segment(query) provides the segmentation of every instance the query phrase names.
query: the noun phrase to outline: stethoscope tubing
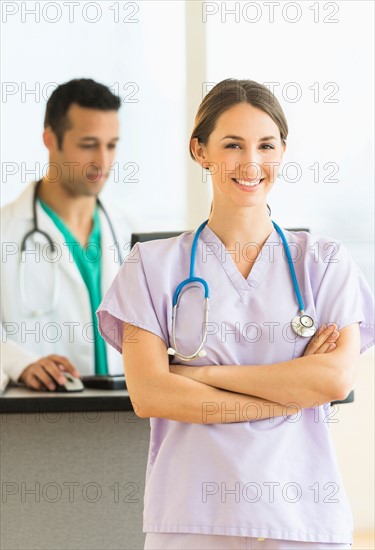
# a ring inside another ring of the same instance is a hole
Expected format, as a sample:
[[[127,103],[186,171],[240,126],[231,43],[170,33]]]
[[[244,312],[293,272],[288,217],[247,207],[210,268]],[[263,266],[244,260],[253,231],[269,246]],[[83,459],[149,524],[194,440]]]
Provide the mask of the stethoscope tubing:
[[[173,347],[168,348],[167,352],[169,355],[176,356],[185,361],[190,361],[196,358],[206,355],[203,349],[207,334],[208,315],[209,307],[209,287],[207,282],[202,278],[195,276],[195,264],[198,241],[200,234],[208,222],[206,219],[197,229],[193,240],[191,251],[190,262],[189,277],[177,285],[172,301],[172,323],[171,334]],[[177,349],[176,338],[176,321],[181,292],[185,286],[192,283],[197,283],[203,286],[205,301],[204,326],[203,337],[201,343],[196,352],[190,355],[181,354]],[[289,245],[282,230],[276,223],[272,221],[274,227],[281,238],[286,255],[296,298],[298,302],[299,310],[300,315],[293,318],[292,323],[292,327],[295,332],[301,336],[309,337],[315,333],[314,320],[308,315],[304,313],[304,304],[299,287],[290,251]]]

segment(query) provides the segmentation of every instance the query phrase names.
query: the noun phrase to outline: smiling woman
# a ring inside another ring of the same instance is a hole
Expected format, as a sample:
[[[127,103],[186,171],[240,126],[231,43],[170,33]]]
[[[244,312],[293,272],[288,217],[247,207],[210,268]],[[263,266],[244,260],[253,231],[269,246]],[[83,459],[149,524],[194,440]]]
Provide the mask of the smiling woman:
[[[365,279],[341,242],[329,237],[315,237],[304,231],[278,230],[267,210],[267,197],[274,184],[286,148],[287,124],[277,99],[265,87],[253,81],[226,80],[216,85],[201,102],[190,141],[190,156],[212,175],[213,201],[209,219],[195,232],[187,232],[175,238],[136,244],[98,310],[99,327],[104,338],[122,354],[128,390],[138,416],[150,418],[151,437],[146,478],[144,525],[147,549],[242,549],[246,548],[291,549],[349,549],[352,541],[352,518],[329,430],[330,401],[345,398],[353,385],[358,355],[373,345],[373,297]],[[294,319],[298,312],[316,320],[312,329],[295,332]],[[209,319],[202,322],[204,295],[198,282],[209,282],[210,299]],[[300,252],[291,264],[300,292],[297,301],[292,270],[284,253],[288,246]],[[190,273],[191,288],[181,289],[178,320],[175,311],[175,294]],[[205,353],[190,355],[203,339]],[[172,347],[180,353],[167,358]],[[179,364],[181,358],[189,361],[189,366]]]

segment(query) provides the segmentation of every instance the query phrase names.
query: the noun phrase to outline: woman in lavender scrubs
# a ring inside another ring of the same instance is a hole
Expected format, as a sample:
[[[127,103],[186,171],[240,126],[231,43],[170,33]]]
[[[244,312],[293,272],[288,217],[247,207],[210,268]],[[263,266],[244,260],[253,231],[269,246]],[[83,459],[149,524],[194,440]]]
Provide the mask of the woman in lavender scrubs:
[[[150,419],[151,431],[146,480],[143,529],[146,535],[145,549],[344,549],[351,548],[353,529],[351,512],[330,435],[329,423],[338,411],[329,402],[345,398],[353,387],[359,355],[374,344],[373,297],[364,277],[343,244],[334,238],[282,229],[289,245],[306,313],[314,319],[317,333],[307,338],[296,335],[290,326],[299,309],[282,241],[271,220],[267,207],[267,197],[274,184],[285,150],[288,127],[281,105],[267,88],[255,82],[228,79],[216,85],[203,100],[198,111],[190,143],[190,156],[212,175],[213,204],[208,223],[199,236],[194,275],[206,280],[210,288],[210,308],[204,347],[206,354],[187,363],[166,353],[171,345],[172,299],[177,285],[188,277],[194,230],[175,238],[137,244],[122,267],[98,310],[99,328],[105,340],[123,354],[127,386],[137,416]],[[202,341],[204,305],[202,287],[191,285],[181,296],[176,325],[176,342],[179,353],[192,355]]]

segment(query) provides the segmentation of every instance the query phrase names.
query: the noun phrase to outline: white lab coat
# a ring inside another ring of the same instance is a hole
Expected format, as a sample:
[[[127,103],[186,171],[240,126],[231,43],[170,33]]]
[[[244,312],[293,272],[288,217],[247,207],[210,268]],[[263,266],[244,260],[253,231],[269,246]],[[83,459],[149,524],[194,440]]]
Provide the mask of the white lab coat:
[[[82,375],[95,374],[94,348],[92,326],[92,316],[87,288],[59,230],[37,202],[38,227],[49,235],[57,247],[59,258],[57,262],[60,288],[57,307],[53,312],[33,315],[24,307],[20,298],[20,287],[19,278],[21,258],[20,248],[23,237],[32,227],[32,200],[35,183],[33,181],[16,200],[1,209],[1,241],[2,247],[1,274],[2,372],[16,382],[24,368],[39,358],[51,354],[59,354],[67,357]],[[35,304],[44,303],[45,307],[51,302],[52,292],[52,262],[45,259],[49,257],[45,238],[35,233],[28,240],[28,250],[37,251],[28,254],[26,262],[26,283],[28,302]],[[102,270],[101,286],[103,296],[114,278],[120,266],[109,225],[103,211],[99,209],[101,226]],[[130,250],[131,232],[140,229],[138,220],[106,204],[103,199],[103,204],[110,217],[124,259]],[[107,346],[108,369],[110,374],[123,374],[122,358],[111,346]]]

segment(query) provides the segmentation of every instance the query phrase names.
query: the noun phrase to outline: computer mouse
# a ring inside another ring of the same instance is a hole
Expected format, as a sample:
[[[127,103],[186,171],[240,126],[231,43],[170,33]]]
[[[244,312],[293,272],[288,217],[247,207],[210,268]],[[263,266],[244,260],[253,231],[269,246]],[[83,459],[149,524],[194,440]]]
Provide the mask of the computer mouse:
[[[64,371],[62,374],[67,379],[66,383],[62,384],[58,384],[55,379],[54,381],[56,388],[51,391],[60,392],[79,392],[84,390],[84,386],[80,378],[74,377],[69,373]]]

